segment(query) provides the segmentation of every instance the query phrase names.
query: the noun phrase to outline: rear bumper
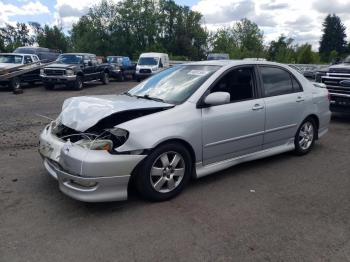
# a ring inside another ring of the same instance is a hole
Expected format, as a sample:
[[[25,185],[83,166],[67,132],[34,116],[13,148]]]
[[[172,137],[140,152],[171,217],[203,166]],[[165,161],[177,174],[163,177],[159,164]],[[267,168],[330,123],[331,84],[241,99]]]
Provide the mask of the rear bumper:
[[[59,139],[51,133],[51,124],[44,129],[40,136],[39,151],[43,159],[44,166],[51,177],[55,178],[59,184],[59,189],[65,194],[73,198],[81,201],[92,202],[119,201],[127,199],[127,191],[129,180],[134,169],[146,156],[144,155],[114,155],[102,150],[92,150],[86,149],[74,144]]]

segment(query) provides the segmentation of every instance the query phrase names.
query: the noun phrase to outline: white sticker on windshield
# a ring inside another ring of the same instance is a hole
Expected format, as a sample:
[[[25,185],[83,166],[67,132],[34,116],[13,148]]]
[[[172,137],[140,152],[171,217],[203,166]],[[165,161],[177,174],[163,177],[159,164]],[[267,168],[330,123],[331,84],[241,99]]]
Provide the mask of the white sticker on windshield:
[[[188,75],[203,76],[204,76],[209,73],[209,71],[199,70],[192,70],[188,72]]]

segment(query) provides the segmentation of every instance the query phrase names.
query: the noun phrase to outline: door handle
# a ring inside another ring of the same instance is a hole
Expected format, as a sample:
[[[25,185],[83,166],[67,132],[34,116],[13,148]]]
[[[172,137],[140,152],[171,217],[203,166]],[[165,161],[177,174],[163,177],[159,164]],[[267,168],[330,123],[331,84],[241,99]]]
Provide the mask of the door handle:
[[[259,104],[255,104],[252,109],[253,110],[255,111],[260,110],[264,108],[265,107]]]
[[[304,98],[302,96],[298,96],[296,102],[300,102],[304,101]]]

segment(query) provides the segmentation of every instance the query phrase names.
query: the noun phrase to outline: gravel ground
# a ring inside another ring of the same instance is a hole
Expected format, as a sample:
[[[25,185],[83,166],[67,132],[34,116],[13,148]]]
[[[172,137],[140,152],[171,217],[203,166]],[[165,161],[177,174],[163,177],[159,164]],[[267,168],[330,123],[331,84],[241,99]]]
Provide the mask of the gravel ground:
[[[208,177],[192,182],[180,196],[170,201],[161,203],[150,203],[142,200],[133,191],[128,201],[122,202],[91,204],[75,201],[59,192],[56,181],[47,176],[37,152],[38,133],[48,121],[37,114],[53,118],[57,116],[65,98],[82,95],[121,93],[133,86],[135,82],[112,83],[107,86],[91,83],[82,91],[61,90],[47,91],[40,87],[25,89],[21,96],[5,91],[0,92],[0,262],[19,261],[230,261],[350,261],[350,116],[338,115],[333,117],[329,133],[317,143],[311,153],[302,157],[296,157],[289,153],[240,165]]]

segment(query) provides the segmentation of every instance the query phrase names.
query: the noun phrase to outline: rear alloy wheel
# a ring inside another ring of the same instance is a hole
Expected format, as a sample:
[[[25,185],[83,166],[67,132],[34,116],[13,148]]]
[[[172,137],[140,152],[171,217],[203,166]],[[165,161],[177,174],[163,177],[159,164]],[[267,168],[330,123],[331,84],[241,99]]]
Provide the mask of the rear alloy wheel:
[[[314,144],[316,136],[316,132],[317,130],[316,125],[313,119],[309,118],[302,123],[297,132],[294,143],[295,143],[295,150],[296,154],[301,155],[303,155],[309,152],[312,148]]]
[[[138,173],[136,179],[136,185],[139,192],[146,198],[153,201],[163,201],[174,197],[181,192],[191,177],[192,163],[190,154],[181,144],[173,143],[165,144],[155,149],[145,160],[138,169]]]
[[[105,72],[103,73],[102,74],[101,80],[104,85],[110,84],[109,83],[109,74]]]
[[[83,84],[82,77],[80,76],[76,76],[76,79],[73,85],[75,90],[82,90],[83,88]]]

